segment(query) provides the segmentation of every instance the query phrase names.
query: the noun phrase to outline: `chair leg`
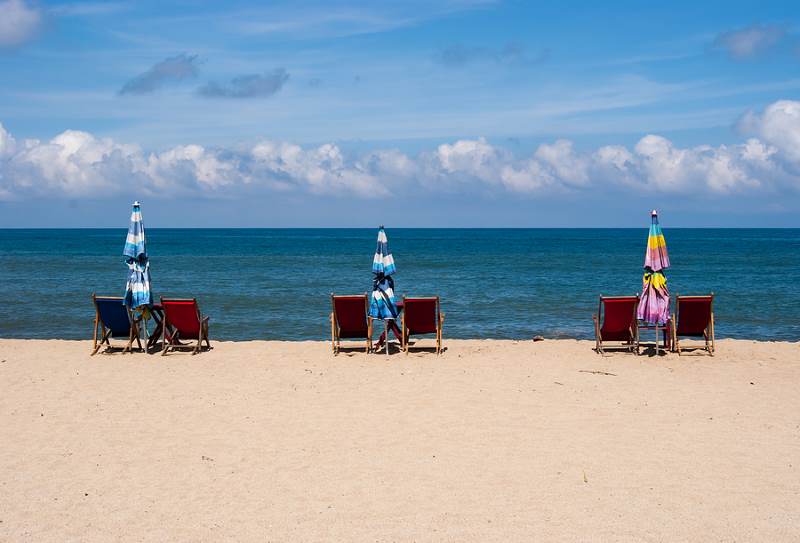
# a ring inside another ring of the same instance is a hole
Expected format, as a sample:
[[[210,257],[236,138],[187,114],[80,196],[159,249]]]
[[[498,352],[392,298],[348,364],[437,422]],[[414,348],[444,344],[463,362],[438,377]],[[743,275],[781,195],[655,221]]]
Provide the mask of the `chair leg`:
[[[195,355],[199,353],[201,349],[201,345],[203,334],[203,327],[201,322],[198,333],[197,343],[193,350],[192,355]]]
[[[100,347],[100,345],[98,342],[98,329],[100,325],[100,323],[96,319],[93,337],[93,349],[91,355],[92,356],[94,356],[98,351]]]
[[[167,354],[169,343],[168,345],[167,338],[167,325],[166,320],[163,321],[162,336],[162,349],[161,356],[165,356]]]
[[[133,344],[136,339],[138,342],[138,330],[137,325],[135,322],[130,325],[129,337],[128,342],[123,352],[124,353],[128,352],[132,354],[133,352]]]
[[[369,316],[367,319],[367,327],[366,350],[366,354],[369,354],[372,350],[372,337],[373,331],[372,324],[372,320]],[[388,341],[388,335],[387,338]]]
[[[97,351],[97,336],[99,320],[98,316],[96,311],[96,316],[94,321],[93,340],[93,346],[91,356],[95,355]]]
[[[335,335],[335,326],[334,315],[332,312],[329,317],[330,322],[331,326],[331,339],[332,345],[331,343],[333,353],[336,354]]]
[[[95,354],[104,346],[102,345],[107,345],[107,348],[110,348],[109,336],[111,335],[111,330],[106,330],[104,325],[101,330],[102,335],[100,340],[95,349],[94,354]]]
[[[713,313],[710,325],[711,345],[711,355],[713,356],[715,352],[715,335],[714,328]]]

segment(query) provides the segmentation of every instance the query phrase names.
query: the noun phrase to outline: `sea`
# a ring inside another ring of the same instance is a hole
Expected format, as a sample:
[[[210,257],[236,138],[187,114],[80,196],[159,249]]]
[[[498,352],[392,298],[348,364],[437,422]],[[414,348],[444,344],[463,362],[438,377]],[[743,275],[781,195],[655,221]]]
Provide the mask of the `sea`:
[[[389,228],[386,235],[397,266],[394,289],[398,297],[440,295],[445,338],[593,338],[592,314],[598,310],[598,296],[640,293],[648,229],[445,229]],[[203,313],[209,315],[211,339],[329,340],[330,294],[361,294],[372,289],[371,267],[378,229],[173,229],[151,228],[146,230],[154,296],[197,298]],[[716,337],[800,341],[800,229],[664,229],[665,235],[672,266],[666,273],[671,294],[715,294]],[[0,337],[90,339],[94,314],[91,293],[123,296],[128,269],[122,254],[127,229],[0,229]]]

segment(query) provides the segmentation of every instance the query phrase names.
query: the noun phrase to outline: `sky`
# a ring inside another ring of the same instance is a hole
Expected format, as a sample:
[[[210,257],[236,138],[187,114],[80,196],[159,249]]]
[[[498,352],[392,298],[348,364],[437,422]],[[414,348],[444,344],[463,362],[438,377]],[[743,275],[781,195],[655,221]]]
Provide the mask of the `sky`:
[[[139,200],[148,227],[522,227],[647,227],[650,209],[658,208],[664,227],[800,227],[800,5],[796,2],[542,2],[502,0],[201,2],[0,0],[0,227],[126,227],[132,200]]]

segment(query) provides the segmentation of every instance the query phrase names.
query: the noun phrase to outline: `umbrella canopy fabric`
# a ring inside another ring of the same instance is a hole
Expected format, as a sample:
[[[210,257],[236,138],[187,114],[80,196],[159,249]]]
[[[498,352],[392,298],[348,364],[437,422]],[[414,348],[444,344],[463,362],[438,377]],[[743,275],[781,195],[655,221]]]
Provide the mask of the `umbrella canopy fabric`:
[[[396,318],[398,314],[393,290],[395,285],[391,276],[396,272],[396,267],[388,245],[388,241],[383,226],[381,226],[378,233],[377,246],[373,261],[372,271],[375,275],[373,282],[373,290],[370,305],[370,316],[379,319]]]
[[[152,295],[150,287],[150,279],[149,262],[146,249],[145,233],[139,201],[133,204],[130,224],[123,252],[129,269],[124,304],[132,309],[152,306]]]
[[[666,324],[669,319],[669,304],[670,296],[667,287],[667,280],[662,272],[670,266],[665,239],[658,221],[657,211],[653,210],[651,214],[651,222],[645,259],[643,281],[643,291],[637,311],[637,318],[647,323],[662,325]]]
[[[392,256],[388,246],[388,240],[383,225],[379,228],[376,251],[373,260],[372,272],[378,275],[381,274],[389,276],[396,272],[396,267]]]

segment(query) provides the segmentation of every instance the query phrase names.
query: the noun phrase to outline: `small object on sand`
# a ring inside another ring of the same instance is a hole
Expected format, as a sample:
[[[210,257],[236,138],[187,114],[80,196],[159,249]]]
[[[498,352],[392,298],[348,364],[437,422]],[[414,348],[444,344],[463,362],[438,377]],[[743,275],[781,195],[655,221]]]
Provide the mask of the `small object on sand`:
[[[584,469],[583,474],[583,479],[584,483],[588,483],[588,480]]]
[[[564,386],[563,383],[555,381],[554,380],[554,384],[555,384],[559,385]]]
[[[611,373],[602,371],[592,370],[577,370],[580,372],[584,373],[597,374],[611,376],[618,376],[615,374]]]
[[[543,341],[544,339],[544,337],[540,335],[538,335],[533,337],[533,341],[536,342]]]

